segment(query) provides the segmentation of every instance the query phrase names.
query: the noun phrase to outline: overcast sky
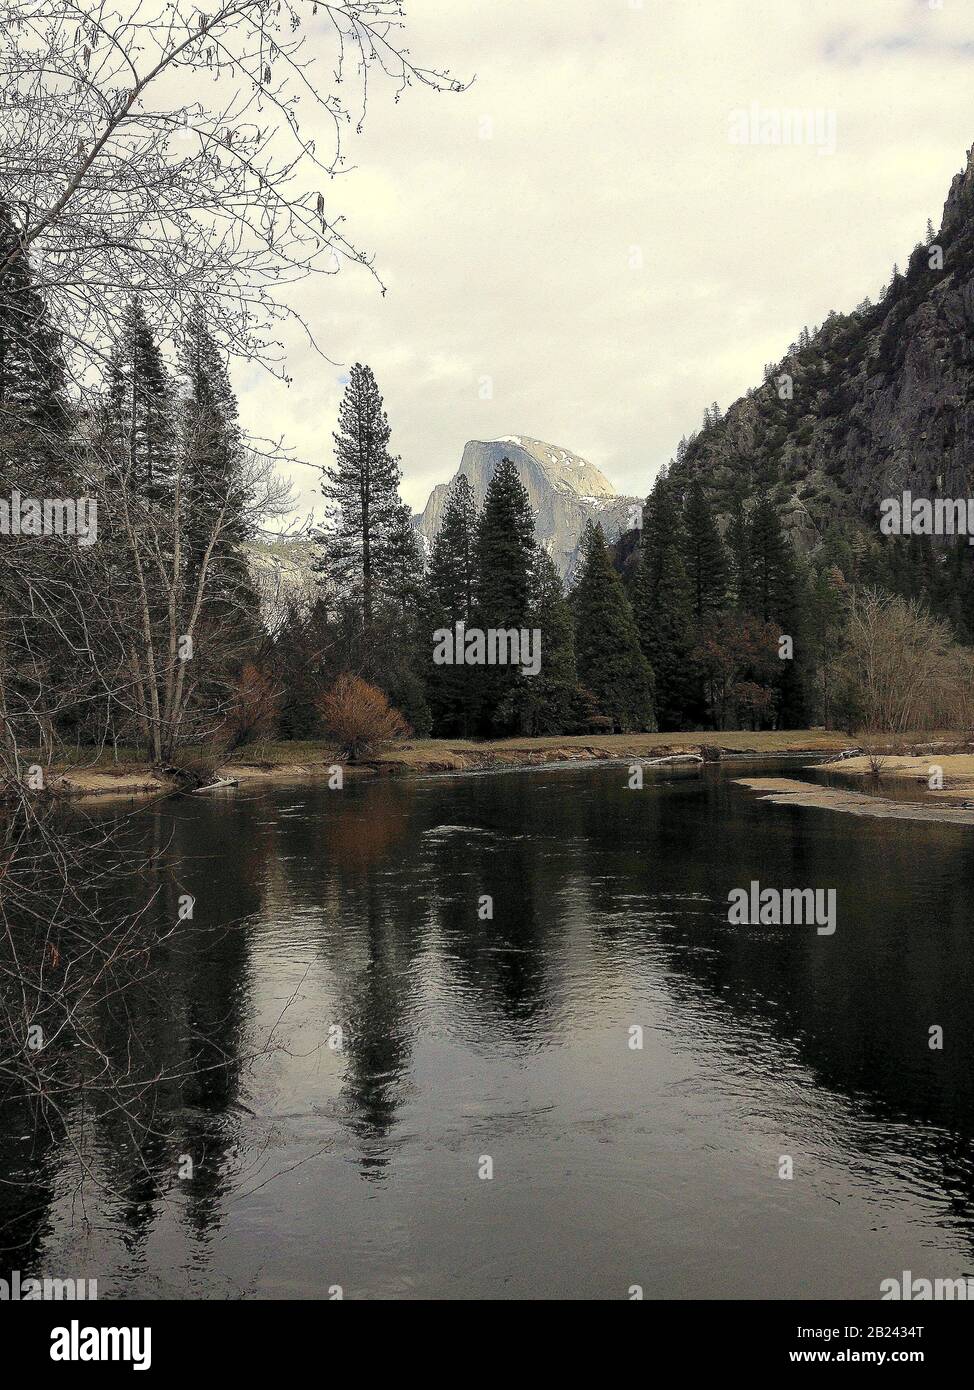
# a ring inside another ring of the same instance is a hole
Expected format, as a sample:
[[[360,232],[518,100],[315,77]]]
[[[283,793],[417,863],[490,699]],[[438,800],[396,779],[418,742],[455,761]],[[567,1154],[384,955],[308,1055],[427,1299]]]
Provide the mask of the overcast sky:
[[[418,511],[435,483],[453,476],[466,439],[524,433],[570,448],[598,465],[620,492],[642,493],[713,399],[724,407],[760,378],[764,362],[778,359],[802,328],[876,293],[940,214],[949,184],[974,140],[974,5],[965,0],[719,0],[412,0],[407,6],[412,57],[477,79],[462,96],[412,89],[397,106],[391,89],[373,88],[365,132],[349,146],[358,169],[329,186],[358,244],[373,252],[389,293],[383,299],[369,275],[354,268],[301,289],[300,305],[335,368],[294,339],[290,388],[246,370],[236,373],[243,417],[250,429],[280,433],[313,465],[329,462],[344,367],[357,360],[371,364],[383,393],[404,475],[403,496]],[[731,140],[733,112],[797,109],[822,112],[819,145],[754,145]],[[315,472],[293,470],[303,511],[319,505]]]

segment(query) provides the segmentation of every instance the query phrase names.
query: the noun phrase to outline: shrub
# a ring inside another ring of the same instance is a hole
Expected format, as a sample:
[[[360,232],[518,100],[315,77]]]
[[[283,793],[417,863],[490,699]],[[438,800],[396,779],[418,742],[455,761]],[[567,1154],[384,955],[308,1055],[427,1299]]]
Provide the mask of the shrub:
[[[384,693],[358,676],[342,674],[330,689],[319,696],[316,705],[325,733],[336,740],[341,752],[352,762],[379,749],[382,744],[393,739],[407,736],[411,732],[408,723],[399,712],[391,707]]]
[[[242,668],[222,732],[226,740],[228,753],[247,743],[261,742],[272,737],[275,732],[283,696],[283,688],[251,662],[246,662]]]

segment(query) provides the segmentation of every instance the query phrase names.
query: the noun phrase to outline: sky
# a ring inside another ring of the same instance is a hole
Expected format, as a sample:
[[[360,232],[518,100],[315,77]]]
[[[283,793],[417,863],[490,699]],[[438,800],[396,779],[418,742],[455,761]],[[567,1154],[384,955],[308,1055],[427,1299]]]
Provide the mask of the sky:
[[[330,362],[289,333],[291,386],[247,367],[235,372],[243,419],[249,429],[283,438],[308,465],[290,469],[300,513],[321,512],[318,469],[332,461],[332,436],[348,364],[368,362],[384,396],[407,503],[421,511],[434,484],[453,477],[466,440],[525,434],[571,449],[597,465],[620,492],[642,495],[712,400],[725,407],[760,379],[764,363],[778,360],[802,329],[877,293],[940,214],[950,182],[974,141],[974,6],[967,0],[492,0],[406,0],[412,58],[476,80],[460,95],[413,88],[396,104],[393,86],[373,85],[364,132],[347,147],[356,168],[328,186],[354,240],[375,256],[387,293],[359,266],[306,283],[293,295]],[[805,113],[790,143],[769,143],[789,112]]]

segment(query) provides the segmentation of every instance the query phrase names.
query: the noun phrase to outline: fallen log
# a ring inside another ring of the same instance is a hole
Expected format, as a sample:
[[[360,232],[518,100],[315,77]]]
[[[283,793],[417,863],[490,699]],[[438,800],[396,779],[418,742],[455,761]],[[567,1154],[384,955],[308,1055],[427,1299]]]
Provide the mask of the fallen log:
[[[642,760],[644,766],[660,765],[664,764],[685,762],[702,763],[705,761],[702,755],[690,753],[685,753],[681,754],[675,754],[647,760]]]
[[[239,786],[239,779],[225,778],[192,789],[191,794],[197,794],[225,787]]]

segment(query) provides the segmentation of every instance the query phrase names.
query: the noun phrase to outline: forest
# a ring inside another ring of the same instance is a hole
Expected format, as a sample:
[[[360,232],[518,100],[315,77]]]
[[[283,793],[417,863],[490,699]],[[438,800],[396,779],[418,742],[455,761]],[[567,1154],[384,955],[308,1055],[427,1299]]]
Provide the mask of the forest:
[[[810,727],[967,727],[971,660],[946,617],[931,612],[932,582],[953,563],[952,551],[911,566],[922,540],[874,536],[839,520],[811,554],[795,542],[769,492],[736,495],[723,514],[701,477],[663,469],[651,486],[638,531],[619,538],[589,523],[568,592],[536,536],[528,496],[510,459],[497,467],[478,513],[467,478],[457,474],[429,555],[400,495],[401,469],[380,389],[368,365],[351,367],[334,433],[334,458],[322,468],[323,523],[314,529],[313,581],[269,594],[248,546],[268,526],[287,525],[292,502],[273,458],[256,449],[241,424],[226,359],[200,310],[186,322],[175,361],[167,363],[138,295],[128,301],[99,386],[81,411],[67,390],[64,352],[26,258],[8,256],[0,314],[0,368],[5,476],[22,497],[85,499],[97,509],[97,544],[90,537],[10,535],[3,540],[0,676],[8,762],[26,748],[48,762],[63,748],[139,756],[157,765],[219,761],[242,746],[277,739],[345,738],[357,722],[379,719],[379,733],[439,737]],[[490,631],[527,630],[540,633],[539,668],[437,663],[435,633],[458,625]],[[0,255],[15,242],[10,211],[0,220]]]

